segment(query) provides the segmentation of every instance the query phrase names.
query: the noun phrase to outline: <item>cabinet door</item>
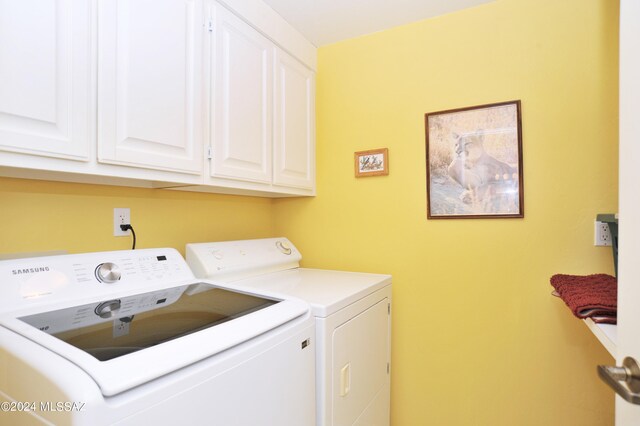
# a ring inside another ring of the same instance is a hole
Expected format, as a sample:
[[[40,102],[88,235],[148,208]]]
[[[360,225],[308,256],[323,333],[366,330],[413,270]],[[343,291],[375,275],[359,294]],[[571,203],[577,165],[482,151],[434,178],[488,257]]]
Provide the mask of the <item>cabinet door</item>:
[[[90,147],[95,140],[95,130],[91,65],[92,46],[91,39],[91,22],[92,2],[85,0],[0,0],[0,150],[79,160],[88,160]]]
[[[211,44],[213,51],[211,57],[214,58],[213,75],[212,141],[211,176],[236,179],[254,182],[271,183],[272,119],[273,44],[247,24],[222,7],[217,7],[215,11],[214,40]]]
[[[274,145],[274,176],[273,183],[279,185],[309,189],[314,188],[315,176],[315,84],[314,73],[289,55],[278,49],[276,57],[275,102]]]
[[[99,0],[98,65],[98,158],[100,162],[195,174],[202,172],[202,137],[203,68],[202,64],[203,8],[201,0]]]

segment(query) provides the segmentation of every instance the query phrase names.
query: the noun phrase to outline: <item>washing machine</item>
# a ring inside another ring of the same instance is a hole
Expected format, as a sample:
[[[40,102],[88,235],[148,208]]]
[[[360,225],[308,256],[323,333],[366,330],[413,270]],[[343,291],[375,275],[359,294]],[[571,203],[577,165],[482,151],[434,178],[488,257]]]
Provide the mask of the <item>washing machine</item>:
[[[144,249],[0,261],[0,424],[113,425],[293,425],[315,425],[315,321],[306,302],[284,295],[196,279],[180,254],[175,249]]]
[[[317,425],[390,425],[390,394],[391,276],[387,275],[300,268],[301,254],[287,238],[265,239],[187,244],[186,249],[187,262],[196,276],[230,284],[248,291],[266,291],[283,296],[292,296],[310,303],[316,326],[316,343]]]

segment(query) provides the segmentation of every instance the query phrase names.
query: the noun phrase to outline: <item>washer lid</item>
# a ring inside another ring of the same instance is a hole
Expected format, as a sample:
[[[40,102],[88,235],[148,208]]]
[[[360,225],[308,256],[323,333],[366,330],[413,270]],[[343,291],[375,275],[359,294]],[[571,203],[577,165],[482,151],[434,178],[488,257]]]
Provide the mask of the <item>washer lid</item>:
[[[308,312],[308,306],[302,301],[267,297],[226,288],[205,282],[192,282],[184,285],[104,300],[42,312],[19,312],[6,315],[0,318],[1,325],[57,353],[77,365],[93,378],[105,396],[112,396],[238,345]]]
[[[236,287],[257,291],[266,291],[302,299],[311,305],[313,315],[317,317],[326,317],[380,289],[391,284],[392,277],[387,275],[302,268],[298,268],[235,281],[231,283]]]

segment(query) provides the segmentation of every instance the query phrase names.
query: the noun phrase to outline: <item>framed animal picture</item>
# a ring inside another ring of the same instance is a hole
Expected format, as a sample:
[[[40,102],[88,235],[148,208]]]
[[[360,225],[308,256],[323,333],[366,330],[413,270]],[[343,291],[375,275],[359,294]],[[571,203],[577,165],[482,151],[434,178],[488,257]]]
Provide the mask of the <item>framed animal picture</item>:
[[[427,185],[427,215],[429,219],[452,218],[523,218],[524,214],[521,103],[518,100],[435,112],[425,114]]]
[[[388,175],[389,174],[388,159],[388,148],[382,148],[373,150],[354,152],[355,168],[355,176],[358,177],[377,176]]]

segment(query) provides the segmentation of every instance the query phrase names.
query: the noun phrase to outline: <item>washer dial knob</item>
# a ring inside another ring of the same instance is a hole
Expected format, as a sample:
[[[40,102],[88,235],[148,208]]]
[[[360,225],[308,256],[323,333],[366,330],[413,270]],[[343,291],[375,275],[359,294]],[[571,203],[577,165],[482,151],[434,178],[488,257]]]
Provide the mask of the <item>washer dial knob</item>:
[[[121,272],[119,268],[116,264],[110,262],[106,262],[99,265],[96,269],[95,274],[98,281],[110,284],[118,281],[121,277]]]
[[[94,311],[100,317],[105,319],[110,318],[115,316],[119,310],[121,306],[121,300],[111,300],[99,304]]]

